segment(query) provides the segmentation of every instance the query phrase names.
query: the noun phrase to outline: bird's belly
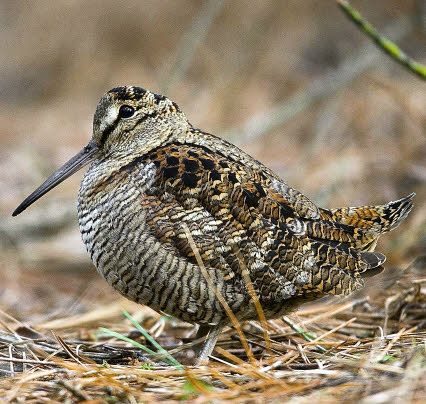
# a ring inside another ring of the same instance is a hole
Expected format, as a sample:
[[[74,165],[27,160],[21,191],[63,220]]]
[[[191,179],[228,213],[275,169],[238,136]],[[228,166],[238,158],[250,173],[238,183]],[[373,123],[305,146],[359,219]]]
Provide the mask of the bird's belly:
[[[80,192],[78,209],[80,229],[83,241],[97,270],[112,287],[130,300],[147,305],[155,310],[165,312],[186,321],[201,323],[218,323],[226,316],[223,307],[217,300],[213,290],[197,267],[178,255],[162,243],[152,234],[146,221],[146,213],[142,207],[139,193],[116,189],[112,192],[106,193],[89,204],[86,200],[84,192]],[[210,275],[214,284],[218,286],[224,285],[220,272],[212,272]]]

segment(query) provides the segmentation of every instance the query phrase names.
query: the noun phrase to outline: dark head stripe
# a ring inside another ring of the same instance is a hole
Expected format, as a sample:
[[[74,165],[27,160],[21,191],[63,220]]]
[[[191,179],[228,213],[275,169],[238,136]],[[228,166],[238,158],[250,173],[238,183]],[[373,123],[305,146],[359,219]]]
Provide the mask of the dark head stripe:
[[[117,125],[120,119],[120,118],[119,114],[116,119],[107,127],[104,130],[101,137],[100,142],[102,144],[104,144],[106,141],[108,137],[113,131]]]
[[[147,92],[148,91],[140,87],[128,86],[129,87],[123,86],[121,87],[116,87],[109,91],[110,94],[113,94],[114,98],[118,100],[140,100]]]
[[[167,98],[163,95],[161,95],[159,94],[153,93],[154,99],[158,104],[161,101],[165,100]]]

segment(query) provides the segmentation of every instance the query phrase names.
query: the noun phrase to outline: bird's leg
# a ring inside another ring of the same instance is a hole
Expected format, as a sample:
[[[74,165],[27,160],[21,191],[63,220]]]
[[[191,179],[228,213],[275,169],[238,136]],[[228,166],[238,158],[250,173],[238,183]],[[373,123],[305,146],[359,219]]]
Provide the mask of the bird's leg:
[[[195,365],[198,366],[207,364],[209,360],[209,357],[213,350],[216,344],[219,335],[223,329],[223,325],[216,325],[212,326],[201,324],[198,330],[196,335],[196,339],[198,339],[207,336],[202,347],[196,350],[196,354]]]

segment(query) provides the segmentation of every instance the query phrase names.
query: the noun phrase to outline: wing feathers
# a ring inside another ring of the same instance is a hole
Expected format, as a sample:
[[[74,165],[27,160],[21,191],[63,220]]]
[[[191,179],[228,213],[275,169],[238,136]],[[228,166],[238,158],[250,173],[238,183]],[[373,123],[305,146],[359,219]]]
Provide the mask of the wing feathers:
[[[359,247],[371,241],[369,223],[375,223],[377,215],[369,208],[370,216],[365,213],[363,218],[348,208],[329,211],[319,209],[303,195],[290,188],[286,184],[218,154],[198,146],[181,144],[161,147],[146,157],[146,163],[154,163],[157,169],[156,179],[144,197],[152,229],[163,242],[194,263],[193,254],[182,229],[182,222],[188,225],[205,264],[222,271],[226,279],[241,283],[241,271],[247,267],[253,283],[263,301],[281,301],[293,296],[312,294],[346,294],[360,287],[362,283],[361,274],[382,264],[386,258],[380,253],[360,251]],[[384,214],[387,225],[383,224],[381,229],[392,229],[411,210],[411,196],[376,209]],[[365,207],[356,212],[366,211]]]

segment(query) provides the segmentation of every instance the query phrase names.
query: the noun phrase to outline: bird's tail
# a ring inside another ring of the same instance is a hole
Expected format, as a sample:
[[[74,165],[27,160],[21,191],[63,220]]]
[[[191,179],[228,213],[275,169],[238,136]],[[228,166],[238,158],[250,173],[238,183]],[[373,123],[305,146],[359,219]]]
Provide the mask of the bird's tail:
[[[348,225],[361,230],[362,235],[354,247],[358,248],[365,251],[373,251],[376,245],[379,236],[384,233],[394,229],[405,219],[411,210],[413,205],[412,201],[416,193],[412,193],[406,197],[383,205],[371,206],[349,207],[340,208],[328,210],[321,210],[324,219],[333,221],[341,224]]]

